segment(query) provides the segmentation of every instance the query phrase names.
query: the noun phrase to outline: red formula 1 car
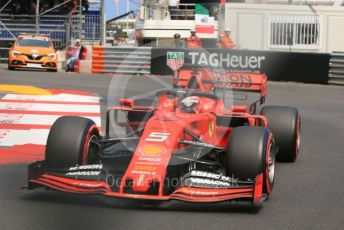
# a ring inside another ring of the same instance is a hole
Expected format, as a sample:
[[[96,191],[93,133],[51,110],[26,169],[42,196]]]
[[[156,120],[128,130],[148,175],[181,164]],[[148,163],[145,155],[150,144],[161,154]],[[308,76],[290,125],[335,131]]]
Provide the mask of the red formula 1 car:
[[[45,160],[31,164],[29,170],[28,188],[46,187],[61,191],[83,194],[101,194],[107,196],[137,199],[164,200],[174,199],[191,202],[216,202],[234,200],[248,201],[255,205],[259,204],[271,194],[275,178],[275,160],[294,161],[298,156],[300,135],[300,116],[296,108],[277,106],[265,106],[259,115],[255,113],[257,105],[264,102],[266,91],[266,76],[257,74],[243,77],[251,80],[245,84],[236,80],[241,78],[223,76],[213,87],[212,92],[184,89],[164,90],[157,92],[158,106],[140,106],[130,99],[121,99],[118,106],[108,109],[105,134],[101,136],[93,121],[79,117],[61,117],[55,122],[50,131],[46,147]],[[251,93],[260,93],[260,98],[250,103],[247,95]],[[230,91],[232,99],[219,90]],[[124,129],[123,136],[118,137],[120,128]],[[236,101],[244,102],[239,105]],[[207,79],[203,79],[207,85]]]

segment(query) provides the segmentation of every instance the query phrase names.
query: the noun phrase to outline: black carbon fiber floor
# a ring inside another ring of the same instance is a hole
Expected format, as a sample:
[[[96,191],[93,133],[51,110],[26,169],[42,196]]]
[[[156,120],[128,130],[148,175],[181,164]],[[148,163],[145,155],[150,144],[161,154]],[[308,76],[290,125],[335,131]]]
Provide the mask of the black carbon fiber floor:
[[[269,83],[267,104],[293,105],[299,108],[302,116],[302,140],[300,157],[296,163],[290,164],[278,164],[276,181],[272,197],[266,202],[260,212],[245,205],[221,203],[217,204],[191,204],[173,201],[164,203],[156,207],[135,201],[112,199],[96,196],[80,196],[41,190],[33,191],[21,190],[20,187],[26,183],[26,165],[20,165],[0,166],[0,230],[17,229],[35,230],[56,229],[186,229],[192,230],[211,229],[343,229],[344,223],[344,143],[343,139],[344,127],[344,87],[309,85],[290,83]],[[110,76],[97,76],[66,74],[53,74],[34,72],[8,72],[0,69],[0,84],[23,84],[54,88],[80,89],[93,92],[104,98],[102,105],[106,105],[109,86],[115,84],[120,85],[123,81],[113,81]],[[137,94],[162,87],[166,81],[154,80],[136,76],[135,80],[128,85],[126,94]]]

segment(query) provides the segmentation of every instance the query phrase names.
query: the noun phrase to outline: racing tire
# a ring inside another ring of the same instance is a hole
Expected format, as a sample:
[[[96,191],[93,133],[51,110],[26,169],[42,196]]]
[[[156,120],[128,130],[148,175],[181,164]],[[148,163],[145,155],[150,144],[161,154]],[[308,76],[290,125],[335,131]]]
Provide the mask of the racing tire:
[[[275,146],[272,134],[267,128],[259,127],[238,127],[233,129],[228,145],[226,159],[227,175],[244,181],[253,180],[259,175],[263,174],[263,194],[269,196],[273,188],[275,177],[275,164],[276,160],[275,153]]]
[[[93,120],[87,119],[87,118],[72,116],[63,116],[56,120],[50,130],[47,141],[45,155],[46,167],[50,169],[61,169],[78,165],[84,165],[89,163],[90,159],[96,155],[98,147],[90,141],[96,138],[99,139],[99,131]]]
[[[298,109],[292,107],[282,106],[266,106],[261,109],[261,114],[267,118],[268,122],[268,126],[269,130],[273,133],[276,145],[278,147],[277,160],[283,162],[293,162],[297,159],[299,152],[301,132],[301,122],[300,115]]]

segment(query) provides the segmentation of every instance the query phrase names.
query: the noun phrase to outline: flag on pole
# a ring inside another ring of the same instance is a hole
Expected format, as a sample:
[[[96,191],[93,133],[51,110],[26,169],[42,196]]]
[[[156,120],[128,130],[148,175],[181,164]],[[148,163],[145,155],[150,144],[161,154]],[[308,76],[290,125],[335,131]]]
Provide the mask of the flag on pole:
[[[210,17],[209,14],[209,10],[200,4],[196,4],[195,7],[195,23],[196,27],[195,28],[197,33],[201,33],[210,34],[214,33],[214,17]]]

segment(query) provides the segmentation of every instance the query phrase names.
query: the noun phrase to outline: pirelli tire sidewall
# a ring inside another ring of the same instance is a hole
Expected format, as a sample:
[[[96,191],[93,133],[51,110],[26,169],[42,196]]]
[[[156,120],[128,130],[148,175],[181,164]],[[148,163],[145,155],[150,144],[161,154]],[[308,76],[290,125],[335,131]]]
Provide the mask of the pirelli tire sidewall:
[[[45,157],[45,161],[47,169],[61,169],[78,165],[82,165],[87,163],[88,153],[88,145],[91,137],[95,135],[99,137],[99,131],[95,124],[92,120],[86,118],[73,116],[65,116],[57,119],[51,128],[48,137],[46,146]]]
[[[271,192],[274,184],[275,178],[273,173],[273,178],[270,179],[269,174],[269,153],[275,154],[274,145],[274,140],[271,132],[267,128],[259,127],[252,127],[247,126],[243,127],[238,127],[233,129],[228,143],[226,159],[226,167],[227,175],[241,180],[254,180],[258,175],[263,173],[263,193],[269,195]]]
[[[266,106],[261,109],[261,114],[267,118],[268,122],[268,128],[273,134],[278,151],[277,156],[277,160],[283,162],[293,162],[297,159],[299,151],[301,122],[300,115],[298,109],[293,107],[283,106]]]

